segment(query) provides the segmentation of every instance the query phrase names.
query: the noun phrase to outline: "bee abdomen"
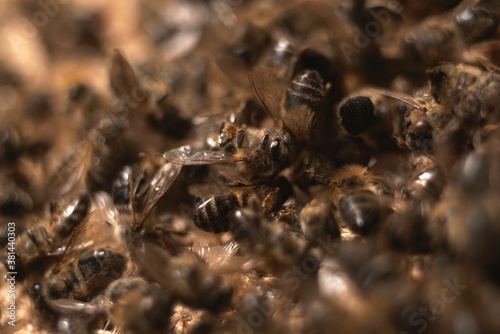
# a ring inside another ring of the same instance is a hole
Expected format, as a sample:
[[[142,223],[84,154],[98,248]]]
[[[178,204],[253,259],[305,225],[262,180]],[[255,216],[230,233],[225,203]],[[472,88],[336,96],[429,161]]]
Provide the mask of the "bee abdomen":
[[[379,223],[382,211],[380,203],[374,193],[370,191],[363,191],[352,193],[346,195],[340,200],[339,207],[341,217],[348,228],[355,233],[364,236],[368,235],[377,225]]]
[[[82,277],[85,281],[112,268],[112,269],[117,271],[122,272],[125,267],[126,260],[123,255],[110,250],[103,249],[99,249],[88,253],[84,255],[79,259],[78,263],[78,267],[82,275]]]
[[[229,216],[232,210],[245,204],[247,195],[242,194],[227,194],[229,195],[214,196],[203,201],[196,209],[194,218],[194,222],[197,227],[208,232],[219,233],[224,232],[229,230]]]
[[[317,71],[311,70],[305,70],[294,78],[290,84],[287,91],[287,101],[289,106],[294,107],[302,105],[306,105],[310,107],[312,111],[316,111],[322,106],[326,93],[325,86],[323,80]]]
[[[66,208],[65,213],[61,218],[56,221],[56,225],[54,227],[54,232],[61,237],[64,238],[68,237],[76,226],[80,223],[87,214],[89,210],[90,206],[90,200],[89,195],[85,194],[81,195]]]
[[[440,196],[445,184],[445,178],[444,171],[438,165],[419,174],[408,187],[404,189],[403,194],[404,198],[422,199],[428,196],[436,199]]]
[[[78,269],[79,273],[78,277],[75,277],[74,294],[75,299],[84,300],[105,288],[113,281],[122,276],[125,269],[127,260],[124,255],[108,249],[96,249],[82,256],[78,261]]]

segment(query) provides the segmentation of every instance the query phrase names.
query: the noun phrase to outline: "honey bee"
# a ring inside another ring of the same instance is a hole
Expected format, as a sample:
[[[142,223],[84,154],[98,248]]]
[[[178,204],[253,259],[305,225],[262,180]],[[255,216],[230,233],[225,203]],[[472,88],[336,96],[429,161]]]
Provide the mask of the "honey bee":
[[[500,162],[499,145],[499,136],[494,136],[484,143],[475,151],[469,153],[455,165],[449,187],[443,192],[442,199],[436,206],[432,213],[430,230],[433,237],[433,244],[437,247],[446,247],[448,254],[455,257],[480,271],[486,277],[498,282],[498,255],[500,250],[496,241],[499,234],[498,217],[500,217],[500,212],[497,205],[499,196],[498,189],[498,167]],[[476,248],[470,248],[473,244]]]
[[[286,85],[284,79],[280,77],[276,68],[268,66],[258,66],[251,72],[249,77],[255,92],[257,96],[270,116],[282,130],[266,130],[251,128],[239,127],[229,122],[223,123],[219,138],[219,150],[206,150],[196,151],[189,145],[165,152],[164,157],[169,161],[183,165],[200,165],[230,163],[236,163],[242,174],[250,179],[261,178],[270,178],[291,165],[298,152],[310,137],[313,129],[322,111],[329,86],[325,84],[318,72],[313,70],[305,70],[296,75],[289,84],[285,94]]]
[[[440,197],[445,185],[446,179],[444,171],[438,163],[432,158],[423,154],[412,154],[411,161],[412,168],[410,176],[404,185],[400,190],[393,205],[394,212],[389,216],[384,227],[384,236],[392,248],[397,250],[408,251],[412,253],[424,253],[431,250],[431,238],[429,230],[429,222],[432,212]]]
[[[58,328],[65,328],[82,327],[88,329],[97,329],[102,325],[98,320],[103,314],[109,317],[107,327],[109,326],[109,322],[128,333],[141,333],[146,332],[157,333],[169,326],[173,301],[170,295],[157,284],[150,283],[139,277],[117,278],[100,294],[88,301],[63,298],[59,299],[51,299],[45,298],[43,302],[51,310],[59,314]]]
[[[41,283],[41,295],[48,299],[67,298],[72,295],[75,299],[86,300],[95,295],[110,283],[124,274],[135,270],[134,263],[129,262],[135,255],[141,241],[143,224],[149,214],[159,199],[168,189],[176,178],[182,167],[168,163],[161,166],[152,173],[145,166],[140,170],[143,175],[133,175],[131,169],[127,167],[114,185],[113,199],[105,192],[96,193],[94,201],[96,207],[78,227],[73,233],[70,242],[66,248],[62,258],[53,269],[48,271],[46,280]]]
[[[429,65],[436,65],[440,62],[447,61],[457,61],[462,59],[462,50],[472,44],[488,38],[492,36],[498,26],[498,18],[496,14],[488,9],[469,5],[470,1],[465,1],[455,9],[448,13],[431,17],[412,27],[410,31],[405,35],[404,40],[405,45],[408,55]]]
[[[3,186],[0,192],[0,213],[7,216],[23,216],[31,212],[35,206],[34,200],[30,193],[18,184],[12,180],[7,177],[7,175],[0,175],[0,179],[2,182]]]
[[[418,200],[427,199],[438,200],[444,188],[446,180],[444,171],[434,159],[426,155],[420,154],[415,154],[412,158],[413,171],[408,183],[401,189],[400,196],[403,200]]]
[[[230,221],[230,229],[232,237],[239,245],[241,249],[252,255],[253,261],[249,261],[259,270],[264,270],[272,274],[283,273],[288,266],[301,262],[309,253],[310,245],[306,239],[301,234],[294,231],[287,224],[277,221],[269,222],[260,209],[258,199],[253,197],[247,206],[237,209],[231,214]]]
[[[436,145],[444,145],[452,139],[450,149],[457,153],[462,152],[471,146],[472,140],[481,130],[484,126],[497,123],[499,118],[495,111],[498,107],[493,93],[498,85],[498,74],[493,71],[485,71],[476,66],[459,63],[455,64],[447,63],[427,71],[431,89],[423,89],[417,92],[414,97],[402,93],[376,89],[379,93],[399,100],[410,106],[404,113],[401,130],[397,138],[398,145],[403,148],[422,150],[427,153],[435,153]],[[366,107],[364,112],[370,112],[370,103],[365,102]]]
[[[16,259],[20,267],[26,270],[38,260],[55,251],[58,247],[63,246],[64,241],[71,235],[73,231],[84,219],[90,210],[90,197],[86,194],[82,194],[59,212],[55,213],[50,220],[40,222],[27,229],[17,236],[16,241]]]
[[[500,83],[500,77],[499,73],[493,70],[486,71],[478,67],[461,63],[455,64],[450,63],[441,65],[427,72],[429,78],[431,89],[431,93],[436,102],[443,106],[446,110],[450,110],[452,114],[460,118],[463,126],[469,131],[477,130],[478,126],[482,126],[488,124],[496,124],[499,120],[498,111],[499,105],[496,93]]]
[[[223,192],[207,198],[203,198],[195,208],[194,219],[194,224],[199,228],[206,231],[216,233],[225,232],[229,230],[229,219],[231,212],[239,207],[247,205],[251,196],[257,196],[262,202],[261,208],[267,214],[276,211],[286,200],[290,195],[290,186],[286,180],[280,178],[274,181],[275,185],[244,184],[236,186],[222,187],[217,190]]]
[[[390,191],[387,185],[379,178],[372,174],[364,167],[357,165],[347,165],[336,170],[333,175],[330,186],[331,188],[333,201],[336,212],[337,220],[356,234],[366,236],[373,232],[384,220],[388,210],[388,204]]]
[[[331,241],[340,238],[341,234],[335,217],[334,211],[333,202],[320,199],[314,199],[304,206],[300,212],[299,217],[302,232],[307,239],[314,245],[321,245],[321,241]]]
[[[173,298],[190,307],[197,309],[203,309],[214,313],[218,313],[230,305],[233,289],[222,277],[212,270],[206,263],[189,251],[175,256],[171,256],[162,249],[151,244],[146,246],[145,256],[150,259],[142,264],[144,273],[144,277],[158,284],[170,294]]]
[[[125,256],[110,249],[103,248],[96,249],[84,254],[79,258],[74,258],[65,264],[64,268],[54,275],[51,274],[50,277],[39,286],[41,296],[51,299],[72,298],[79,300],[87,300],[93,297],[99,292],[108,286],[109,283],[121,277],[126,268],[127,260]]]

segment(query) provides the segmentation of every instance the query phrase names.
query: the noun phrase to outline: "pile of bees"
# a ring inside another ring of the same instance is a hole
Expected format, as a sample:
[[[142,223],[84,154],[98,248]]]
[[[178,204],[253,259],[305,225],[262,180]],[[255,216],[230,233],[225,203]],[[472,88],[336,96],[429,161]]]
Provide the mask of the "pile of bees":
[[[20,1],[0,3],[0,24],[3,31],[0,55],[0,239],[1,245],[0,324],[2,333],[500,333],[500,63],[500,5],[495,1],[424,0],[252,1],[239,0],[91,1]]]

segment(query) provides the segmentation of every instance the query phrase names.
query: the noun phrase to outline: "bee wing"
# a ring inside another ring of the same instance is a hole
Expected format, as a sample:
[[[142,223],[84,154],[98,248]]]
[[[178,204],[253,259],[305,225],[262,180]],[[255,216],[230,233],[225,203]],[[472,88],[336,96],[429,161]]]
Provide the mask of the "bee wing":
[[[167,191],[176,179],[182,169],[182,165],[171,163],[165,163],[154,175],[150,182],[146,191],[140,198],[134,201],[134,214],[139,224],[142,224],[158,201]]]
[[[49,195],[52,198],[60,198],[76,189],[80,186],[82,186],[85,181],[86,173],[90,166],[93,156],[94,144],[89,138],[85,138],[81,143],[77,150],[69,154],[57,169],[57,170],[49,181],[50,186]]]
[[[256,66],[249,75],[249,79],[256,95],[270,116],[279,126],[282,120],[281,109],[281,101],[286,89],[285,83],[283,81],[277,74],[273,67],[269,66]]]
[[[102,245],[107,245],[116,243],[117,238],[116,236],[118,232],[116,219],[118,212],[114,206],[109,195],[105,194],[107,198],[103,198],[99,192],[96,196],[96,206],[98,207],[88,214],[84,221],[77,225],[72,234],[65,248],[63,255],[51,272],[56,273],[65,265],[73,259],[77,258],[91,248],[96,248]]]
[[[139,87],[139,83],[135,73],[132,67],[125,57],[121,53],[119,50],[115,50],[111,60],[110,79],[110,83],[113,90],[121,96],[128,96],[132,94],[134,90]]]
[[[409,105],[418,110],[425,111],[426,109],[424,105],[415,99],[411,96],[401,92],[394,92],[381,89],[375,89],[373,90],[379,93],[379,94],[393,98],[398,100]]]
[[[166,152],[162,155],[166,160],[175,164],[182,165],[206,165],[213,164],[230,163],[244,160],[244,158],[231,155],[219,151],[203,150],[195,152],[191,146],[187,145]]]
[[[284,127],[291,133],[293,134],[296,139],[302,142],[307,142],[310,136],[311,130],[315,122],[315,118],[316,114],[306,105],[300,105],[284,113],[283,118]]]

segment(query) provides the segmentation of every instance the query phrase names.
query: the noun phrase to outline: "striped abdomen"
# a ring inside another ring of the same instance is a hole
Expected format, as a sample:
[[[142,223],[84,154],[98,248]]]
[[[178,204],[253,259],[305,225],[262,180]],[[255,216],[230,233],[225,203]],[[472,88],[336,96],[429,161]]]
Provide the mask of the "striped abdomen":
[[[229,230],[229,215],[233,210],[246,204],[249,193],[243,192],[239,192],[230,194],[214,196],[204,200],[196,207],[194,218],[194,222],[197,227],[208,232],[219,233],[224,232]]]

